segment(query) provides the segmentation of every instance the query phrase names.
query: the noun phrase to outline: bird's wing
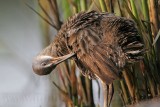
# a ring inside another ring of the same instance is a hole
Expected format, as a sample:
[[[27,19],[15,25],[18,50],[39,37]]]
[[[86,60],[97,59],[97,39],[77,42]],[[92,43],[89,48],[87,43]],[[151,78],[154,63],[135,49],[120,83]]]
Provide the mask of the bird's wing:
[[[103,35],[99,33],[100,29],[99,28],[101,27],[95,27],[97,26],[93,27],[92,27],[81,29],[78,31],[71,34],[68,39],[67,42],[69,48],[72,52],[77,53],[77,59],[75,61],[77,65],[81,70],[83,75],[87,76],[91,78],[96,78],[96,74],[95,76],[94,73],[91,72],[90,68],[87,67],[89,66],[83,63],[85,62],[82,62],[81,58],[84,59],[83,56],[87,54],[90,54],[93,47],[97,45],[102,39],[101,36]]]
[[[107,41],[105,42],[111,41],[112,43],[110,44],[117,44],[122,50],[122,51],[125,55],[127,62],[135,62],[135,61],[143,59],[144,52],[145,50],[144,43],[141,38],[139,33],[138,32],[135,22],[133,20],[121,17],[109,16],[107,18],[103,18],[102,22],[102,27],[106,29],[103,30],[105,31],[104,35],[106,35],[105,38],[110,38],[106,36],[110,33],[111,34],[112,34],[113,38],[115,37],[115,39],[111,39],[110,40],[106,39],[103,39]],[[111,33],[109,32],[113,32]]]
[[[77,64],[80,69],[84,67],[86,71],[82,71],[84,72],[89,71],[89,74],[91,74],[100,78],[104,81],[107,81],[108,84],[112,82],[115,79],[119,77],[119,74],[122,69],[125,65],[127,60],[131,59],[136,60],[134,59],[139,58],[143,55],[141,55],[143,47],[142,40],[141,42],[140,37],[133,21],[124,18],[118,17],[112,15],[108,15],[102,14],[102,18],[98,20],[94,21],[88,26],[85,25],[85,27],[78,30],[79,31],[73,32],[68,36],[67,43],[71,51],[77,53],[77,57],[79,64]],[[81,67],[79,66],[82,65]]]
[[[100,34],[100,29],[98,30],[97,31],[98,27],[96,28],[88,28],[78,31],[80,32],[75,33],[68,38],[68,45],[71,51],[75,53],[77,53],[77,60],[75,60],[77,64],[78,67],[82,70],[83,74],[93,78],[93,77],[97,77],[97,76],[102,79],[103,78],[109,83],[110,83],[117,77],[114,73],[118,72],[118,69],[116,69],[115,64],[111,58],[112,58],[112,54],[114,58],[115,56],[111,53],[113,53],[112,49],[109,44],[105,43],[103,43],[104,39],[103,41],[104,38],[102,34]],[[103,73],[104,75],[104,76],[102,75]],[[109,78],[111,77],[112,79]]]
[[[102,29],[99,25],[94,25],[80,30],[77,32],[69,36],[67,43],[69,47],[69,48],[72,52],[77,53],[77,58],[76,62],[78,67],[82,70],[83,74],[89,75],[91,77],[95,77],[97,76],[102,79],[103,78],[107,79],[108,83],[109,83],[117,77],[115,73],[119,72],[118,71],[118,70],[115,66],[117,65],[113,62],[112,58],[112,54],[115,60],[116,55],[115,57],[112,50],[111,44],[106,43],[102,42],[105,41],[102,39],[108,39],[104,37]],[[105,76],[101,75],[104,74]],[[111,77],[112,79],[109,78]]]

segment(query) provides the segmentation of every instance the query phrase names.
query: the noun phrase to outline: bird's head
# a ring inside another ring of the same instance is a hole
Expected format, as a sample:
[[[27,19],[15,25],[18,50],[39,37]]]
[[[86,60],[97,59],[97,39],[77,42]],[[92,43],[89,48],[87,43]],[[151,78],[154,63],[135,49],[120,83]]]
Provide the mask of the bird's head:
[[[39,55],[34,58],[33,60],[32,67],[34,72],[39,75],[45,75],[49,74],[55,69],[58,64],[72,57],[73,55],[74,57],[74,53],[72,54],[70,54],[59,57],[46,56],[42,55],[39,56]]]

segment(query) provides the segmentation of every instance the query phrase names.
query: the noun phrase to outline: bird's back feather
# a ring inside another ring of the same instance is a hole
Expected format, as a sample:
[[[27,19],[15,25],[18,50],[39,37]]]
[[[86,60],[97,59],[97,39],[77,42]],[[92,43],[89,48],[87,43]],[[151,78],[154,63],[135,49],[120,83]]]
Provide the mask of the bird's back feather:
[[[77,66],[81,69],[83,74],[93,78],[97,77],[106,82],[107,82],[107,84],[111,83],[114,79],[118,78],[120,72],[125,66],[128,62],[133,62],[138,60],[142,58],[143,54],[144,46],[142,41],[139,35],[135,24],[132,20],[120,17],[114,16],[113,14],[105,13],[98,13],[94,11],[88,12],[90,13],[83,12],[76,15],[71,18],[62,26],[62,30],[59,31],[58,36],[58,40],[65,43],[66,44],[60,45],[60,49],[61,48],[67,47],[68,51],[68,52],[72,52],[76,53],[77,57],[75,60]],[[62,41],[62,38],[65,38],[64,41]]]

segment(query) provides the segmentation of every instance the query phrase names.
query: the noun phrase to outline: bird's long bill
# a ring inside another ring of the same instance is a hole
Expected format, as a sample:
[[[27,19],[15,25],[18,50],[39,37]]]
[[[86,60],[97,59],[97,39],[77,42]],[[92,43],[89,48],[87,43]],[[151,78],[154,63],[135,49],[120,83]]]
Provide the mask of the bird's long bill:
[[[70,58],[76,54],[74,53],[66,55],[60,57],[54,58],[53,59],[54,62],[55,60],[57,61],[53,63],[56,65],[57,65],[62,62]]]

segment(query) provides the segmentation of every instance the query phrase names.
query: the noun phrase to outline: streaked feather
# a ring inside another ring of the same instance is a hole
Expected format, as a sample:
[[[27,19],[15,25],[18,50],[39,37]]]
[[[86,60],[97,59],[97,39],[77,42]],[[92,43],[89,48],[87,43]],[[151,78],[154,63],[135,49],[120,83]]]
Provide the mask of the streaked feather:
[[[93,77],[97,77],[103,80],[104,82],[111,83],[114,79],[119,78],[119,74],[125,66],[127,63],[131,63],[134,62],[143,58],[144,49],[144,45],[139,35],[135,24],[132,20],[120,17],[114,16],[114,14],[104,13],[97,13],[96,11],[92,11],[87,13],[86,12],[82,12],[71,17],[67,22],[63,24],[61,29],[58,34],[56,39],[55,42],[59,41],[59,48],[56,53],[70,54],[68,53],[73,52],[77,54],[77,57],[75,61],[77,65],[81,70],[84,75]],[[66,47],[65,50],[62,48]],[[62,41],[63,39],[64,37],[64,41]]]

